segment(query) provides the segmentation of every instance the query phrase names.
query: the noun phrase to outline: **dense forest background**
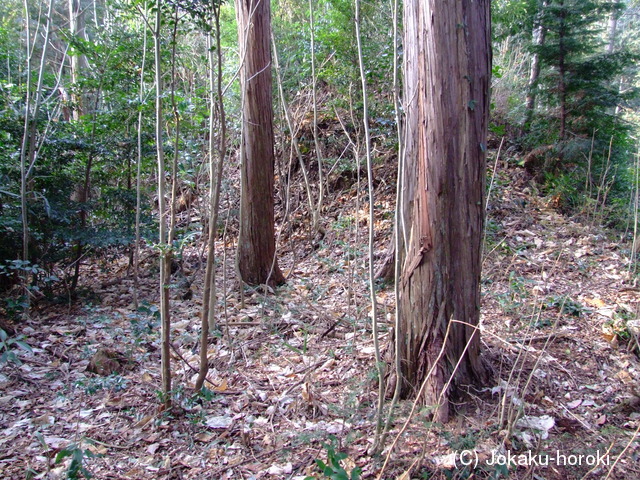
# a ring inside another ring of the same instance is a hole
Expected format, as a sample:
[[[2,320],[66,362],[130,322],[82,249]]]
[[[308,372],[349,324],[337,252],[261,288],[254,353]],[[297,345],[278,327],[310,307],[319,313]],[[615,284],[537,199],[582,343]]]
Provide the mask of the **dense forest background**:
[[[138,211],[141,237],[149,246],[157,240],[156,177],[152,9],[134,2],[63,3],[23,5],[3,1],[2,46],[2,222],[3,234],[0,244],[4,288],[10,287],[17,275],[29,271],[31,290],[56,290],[65,285],[73,297],[77,286],[78,247],[94,255],[115,248],[133,251]],[[589,215],[613,227],[625,227],[633,215],[634,161],[636,126],[637,14],[635,2],[567,2],[505,1],[492,3],[494,48],[491,117],[492,149],[504,141],[502,154],[536,174],[541,193],[553,197],[564,211]],[[312,214],[300,199],[305,196],[331,195],[340,190],[340,177],[358,173],[354,151],[363,154],[362,102],[352,2],[338,0],[298,6],[279,1],[273,5],[274,67],[277,71],[275,98],[278,198],[280,209],[281,228],[309,220]],[[219,130],[219,113],[211,107],[210,65],[208,54],[217,44],[208,42],[209,35],[219,35],[223,90],[229,148],[219,195],[232,203],[239,197],[232,173],[236,170],[240,112],[238,39],[233,4],[162,3],[161,56],[164,108],[164,150],[176,160],[167,163],[167,177],[175,173],[178,213],[190,210],[179,222],[174,240],[182,246],[206,234],[208,166],[217,153],[209,150],[209,122]],[[402,44],[394,53],[393,2],[368,2],[362,6],[362,51],[369,91],[371,139],[377,167],[396,161],[398,141],[393,93],[393,56],[402,56]],[[26,162],[24,194],[27,204],[28,252],[15,248],[24,242],[21,206],[21,156]],[[308,171],[308,191],[291,184],[301,164]],[[227,215],[237,215],[237,205],[226,205],[219,220],[222,226]],[[208,8],[219,9],[219,31]],[[136,185],[139,177],[141,201],[136,211]],[[21,310],[20,301],[11,308]]]
[[[381,317],[382,336],[392,331],[396,181],[406,141],[404,122],[402,4],[392,0],[343,0],[275,1],[271,2],[276,254],[283,281],[249,281],[235,260],[241,226],[241,157],[244,95],[239,80],[244,56],[233,2],[82,0],[36,2],[5,0],[0,4],[0,361],[6,439],[16,438],[32,404],[10,414],[9,406],[26,391],[15,382],[35,383],[25,366],[34,358],[48,380],[57,381],[60,362],[84,367],[56,395],[127,413],[109,421],[120,430],[92,443],[83,432],[46,434],[49,427],[87,423],[84,416],[49,421],[49,411],[38,412],[33,460],[19,460],[15,451],[7,454],[7,478],[43,478],[53,473],[74,478],[118,470],[117,478],[173,477],[188,467],[186,478],[254,478],[271,477],[368,478],[400,478],[425,451],[420,442],[438,428],[405,405],[400,407],[393,446],[376,452],[384,410],[373,397],[385,398],[380,363],[392,363],[378,344],[376,318]],[[560,262],[559,243],[573,250],[617,249],[600,264],[632,291],[636,287],[640,174],[638,98],[640,3],[634,0],[497,0],[492,2],[492,69],[484,244],[483,283],[486,317],[506,318],[509,330],[524,316],[528,325],[508,332],[546,342],[569,334],[557,331],[560,317],[584,319],[613,302],[608,297],[542,289],[543,299],[528,296],[537,289],[525,276],[533,271],[546,281]],[[550,433],[544,410],[527,416],[515,397],[544,406],[557,386],[531,388],[538,361],[526,366],[518,351],[506,349],[516,356],[482,402],[464,413],[473,416],[490,404],[499,420],[485,433],[479,422],[438,431],[438,451],[480,448],[496,435],[511,448],[524,448],[532,438],[514,436],[517,429]],[[638,416],[608,422],[600,411],[588,420],[570,419],[554,425],[566,436],[584,428],[593,444],[614,445],[621,470],[594,470],[596,477],[634,478]],[[636,299],[617,302],[606,322],[606,343],[625,344],[626,398],[618,387],[605,393],[618,401],[620,416],[636,409],[640,396],[633,384],[638,346]],[[416,469],[423,478],[469,478],[470,470],[453,468],[443,453],[437,465]],[[281,440],[277,432],[325,417],[324,434],[312,430],[307,439]],[[117,455],[126,421],[140,431],[124,443],[141,461],[138,471]],[[279,400],[268,407],[268,380],[242,385],[255,369],[273,373]],[[559,357],[596,361],[581,348],[558,346]],[[174,324],[159,336],[164,306],[157,290],[164,290]],[[579,259],[564,281],[583,285],[571,275],[596,276]],[[214,444],[205,466],[189,448],[195,444]],[[263,345],[270,359],[247,360],[246,350]],[[327,411],[324,396],[344,397],[340,411]],[[244,408],[254,413],[255,432],[238,420]],[[482,478],[508,477],[509,469],[486,469]],[[57,336],[79,338],[68,348],[54,348]],[[368,282],[381,310],[370,313]],[[165,383],[172,373],[164,358],[173,356],[175,383]],[[582,404],[566,392],[570,410]],[[136,390],[134,376],[152,385]],[[401,447],[395,444],[413,417]],[[139,414],[131,413],[140,402],[149,405]],[[145,365],[143,374],[132,374],[133,365]],[[508,338],[504,330],[492,329],[490,335]],[[489,344],[491,361],[502,356]],[[37,353],[51,357],[40,366]],[[244,372],[232,365],[244,358]],[[612,436],[594,430],[607,425]],[[189,427],[167,427],[185,420]],[[497,408],[494,394],[506,400]],[[367,228],[375,228],[367,246]]]

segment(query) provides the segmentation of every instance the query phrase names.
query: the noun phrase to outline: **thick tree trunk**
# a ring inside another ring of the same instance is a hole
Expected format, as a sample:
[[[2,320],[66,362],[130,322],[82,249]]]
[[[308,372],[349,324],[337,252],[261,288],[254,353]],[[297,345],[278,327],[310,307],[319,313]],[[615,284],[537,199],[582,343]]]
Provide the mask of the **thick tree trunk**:
[[[285,280],[277,264],[275,253],[274,214],[274,151],[270,38],[270,2],[263,0],[237,0],[236,5],[241,61],[241,83],[243,92],[242,163],[242,187],[240,233],[238,249],[238,263],[242,279],[249,284],[282,284]]]
[[[473,326],[479,322],[481,253],[484,209],[485,160],[490,78],[490,25],[489,0],[412,0],[405,2],[405,98],[407,102],[407,136],[403,199],[404,224],[409,228],[407,248],[400,248],[402,270],[399,281],[399,352],[402,370],[401,392],[405,397],[415,395],[425,381],[421,399],[427,405],[439,405],[435,413],[435,420],[446,421],[449,415],[449,399],[459,385],[485,379],[486,372],[479,358],[479,333]],[[470,324],[450,323],[455,320]]]

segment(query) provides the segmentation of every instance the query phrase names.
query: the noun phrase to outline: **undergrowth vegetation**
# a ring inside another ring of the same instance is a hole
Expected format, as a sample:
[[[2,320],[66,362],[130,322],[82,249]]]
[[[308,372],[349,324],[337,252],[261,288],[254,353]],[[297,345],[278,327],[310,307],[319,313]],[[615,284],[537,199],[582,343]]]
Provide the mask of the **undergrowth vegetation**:
[[[637,357],[640,353],[639,244],[640,182],[638,68],[640,57],[640,3],[635,0],[492,0],[493,61],[488,156],[482,271],[482,348],[493,376],[458,405],[460,422],[452,428],[432,420],[438,406],[396,401],[387,410],[393,444],[377,452],[376,398],[393,399],[392,345],[397,307],[393,285],[367,272],[367,229],[372,226],[371,263],[393,265],[397,174],[403,157],[405,97],[395,103],[405,53],[403,31],[394,32],[394,1],[363,1],[359,20],[364,68],[360,79],[353,0],[272,1],[272,60],[275,145],[275,217],[279,261],[287,284],[247,286],[239,278],[234,256],[239,243],[243,107],[236,15],[232,1],[163,0],[158,8],[145,1],[7,2],[0,4],[0,376],[3,438],[0,445],[11,451],[10,476],[88,478],[116,470],[124,478],[183,478],[232,478],[361,479],[386,471],[394,478],[537,478],[539,470],[485,464],[491,453],[562,448],[570,455],[617,454],[621,471],[632,478],[637,468],[624,452],[637,446]],[[162,307],[158,305],[156,276],[161,264],[174,322],[168,329],[173,343],[164,343],[179,381],[166,393],[158,389]],[[158,12],[164,109],[157,118],[152,17]],[[158,241],[162,207],[171,204],[171,242]],[[477,469],[450,461],[461,452],[475,452],[485,462]],[[193,390],[198,362],[204,362],[213,380]],[[373,192],[367,189],[366,151],[370,139]],[[388,344],[375,363],[372,331]],[[381,321],[379,327],[366,291],[369,280]],[[162,198],[155,185],[171,178],[171,187]],[[160,152],[172,159],[163,170],[155,163]],[[221,162],[219,187],[212,178],[215,162]],[[216,313],[208,318],[199,307],[208,301]],[[206,260],[212,258],[213,279],[206,281]],[[196,355],[201,334],[205,339],[204,359]],[[580,469],[580,475],[607,475],[607,471]],[[365,100],[369,100],[368,140],[365,136]],[[213,191],[219,195],[219,215],[215,215]],[[174,407],[158,410],[157,401]]]

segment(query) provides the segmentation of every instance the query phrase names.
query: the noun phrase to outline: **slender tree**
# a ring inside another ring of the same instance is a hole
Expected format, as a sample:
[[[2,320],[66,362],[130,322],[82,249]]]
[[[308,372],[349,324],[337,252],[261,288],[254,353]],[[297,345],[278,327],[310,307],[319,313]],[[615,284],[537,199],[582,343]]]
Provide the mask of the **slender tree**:
[[[165,159],[163,145],[163,94],[161,48],[162,0],[156,0],[155,24],[153,33],[154,41],[155,76],[156,89],[155,126],[155,134],[158,170],[157,184],[159,217],[160,283],[161,347],[161,361],[162,387],[165,408],[171,408],[171,376],[170,353],[170,307],[169,286],[171,270],[171,253],[168,241],[165,196]]]
[[[37,134],[37,127],[40,110],[43,100],[43,86],[47,54],[52,26],[53,0],[49,2],[47,13],[43,44],[39,63],[37,84],[34,91],[32,87],[32,81],[31,77],[35,52],[36,38],[31,38],[29,7],[29,0],[24,0],[24,4],[26,28],[26,52],[27,56],[26,75],[26,100],[24,110],[25,115],[23,133],[20,154],[20,169],[21,185],[20,189],[22,232],[22,258],[25,263],[29,261],[29,244],[30,238],[28,220],[28,191],[31,172],[36,162],[38,141]],[[30,297],[27,289],[29,278],[28,271],[24,269],[23,282],[25,302],[30,306]]]
[[[544,44],[536,46],[534,51],[538,54],[542,70],[540,81],[542,87],[541,100],[546,106],[558,107],[558,141],[562,144],[578,135],[591,136],[593,128],[603,129],[608,121],[606,111],[617,105],[620,100],[619,92],[614,80],[622,71],[629,59],[624,52],[608,53],[604,47],[606,43],[603,39],[604,30],[597,27],[604,24],[609,15],[616,12],[620,7],[620,3],[600,0],[547,0],[542,11],[541,21],[546,33]]]
[[[84,114],[85,104],[85,100],[84,95],[78,93],[80,90],[78,82],[86,71],[88,66],[86,55],[81,53],[81,49],[76,49],[70,54],[71,76],[71,80],[73,84],[73,88],[72,101],[73,99],[72,113],[73,119],[77,121]],[[87,40],[85,25],[85,10],[81,7],[80,0],[68,0],[69,24],[69,30],[73,42],[81,44]]]
[[[249,284],[282,284],[285,280],[276,260],[274,214],[274,150],[270,37],[270,3],[265,0],[236,0],[236,10],[241,62],[240,76],[242,92],[241,185],[240,237],[238,247],[238,266],[242,279]]]
[[[91,96],[87,91],[80,88],[79,81],[89,73],[89,65],[87,57],[82,51],[87,40],[85,16],[80,0],[68,0],[70,32],[72,36],[70,43],[81,47],[70,55],[72,90],[72,106],[71,110],[73,121],[80,122],[83,116],[91,117],[90,147],[85,164],[83,182],[76,187],[76,195],[79,205],[79,216],[81,231],[86,231],[88,217],[88,205],[91,195],[92,170],[95,158],[95,151],[98,105],[102,83],[106,74],[104,70],[101,75],[98,90]],[[73,295],[77,287],[82,259],[84,255],[84,243],[82,238],[78,238],[75,245],[74,272],[71,283],[70,289]]]
[[[539,78],[541,69],[539,53],[534,51],[531,58],[531,63],[529,80],[525,105],[525,113],[524,128],[531,122],[535,106]],[[547,6],[548,0],[538,0],[538,9],[534,17],[533,38],[533,44],[534,48],[538,48],[544,45],[546,30],[542,22],[543,12]]]
[[[320,215],[323,207],[324,189],[323,154],[319,139],[318,122],[317,78],[316,69],[316,56],[315,52],[316,48],[315,41],[314,0],[309,0],[309,16],[311,74],[312,100],[313,115],[312,128],[314,142],[315,152],[317,158],[318,172],[318,193],[317,206],[312,211],[312,230],[313,234],[322,230],[320,223]]]
[[[365,66],[362,54],[360,0],[355,0],[355,22],[357,49],[363,102],[363,127],[365,135],[365,145],[367,169],[367,187],[369,203],[368,234],[368,255],[369,289],[371,305],[372,330],[376,367],[378,375],[378,404],[377,425],[375,442],[377,446],[382,425],[382,413],[384,398],[384,369],[381,357],[379,343],[378,314],[377,301],[375,287],[374,262],[375,236],[374,194],[373,175],[373,162],[371,148],[371,138],[369,126],[368,96]]]
[[[209,150],[210,202],[207,259],[201,318],[200,355],[200,369],[194,388],[199,391],[204,384],[208,370],[208,347],[209,333],[215,326],[216,291],[215,284],[215,242],[219,210],[221,185],[224,162],[227,150],[226,115],[223,97],[223,87],[222,83],[223,73],[222,56],[220,32],[220,3],[211,5],[215,29],[215,33],[208,32],[207,39],[209,71],[209,100],[210,104],[209,133]],[[217,116],[220,128],[217,136],[215,129]],[[217,156],[217,162],[214,162],[214,151]]]
[[[450,399],[460,384],[485,379],[486,373],[479,356],[479,333],[475,327],[479,323],[481,251],[484,208],[485,153],[489,105],[490,57],[490,25],[489,0],[407,0],[404,5],[405,90],[407,135],[403,198],[401,214],[408,229],[409,244],[398,249],[402,264],[399,291],[399,341],[397,346],[401,369],[401,394],[408,396],[418,393],[425,404],[436,405],[435,420],[446,421],[450,413]],[[397,239],[402,243],[404,235],[400,234]]]
[[[147,44],[147,27],[143,23],[143,49],[139,79],[139,83],[138,102],[139,102],[137,124],[137,158],[136,181],[136,198],[135,221],[135,236],[133,253],[134,259],[134,285],[133,296],[134,306],[137,311],[139,299],[138,297],[139,291],[139,268],[140,246],[141,235],[140,230],[141,217],[142,191],[142,171],[143,149],[143,105],[145,97],[145,83],[144,79],[146,66]],[[146,11],[142,13],[146,18]]]

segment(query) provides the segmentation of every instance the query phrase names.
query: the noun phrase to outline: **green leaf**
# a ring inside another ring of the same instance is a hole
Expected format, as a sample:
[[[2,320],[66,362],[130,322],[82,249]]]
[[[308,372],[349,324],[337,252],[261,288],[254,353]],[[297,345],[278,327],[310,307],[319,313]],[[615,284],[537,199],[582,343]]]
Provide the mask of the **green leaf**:
[[[30,352],[32,353],[33,351],[31,347],[26,343],[20,340],[16,340],[12,343],[15,343],[15,345],[25,351]]]
[[[344,452],[338,452],[334,454],[334,456],[335,460],[339,462],[340,461],[345,459],[349,456]]]
[[[55,458],[55,464],[59,464],[64,458],[72,456],[74,454],[74,450],[65,449],[61,449],[58,453]]]

